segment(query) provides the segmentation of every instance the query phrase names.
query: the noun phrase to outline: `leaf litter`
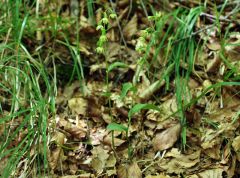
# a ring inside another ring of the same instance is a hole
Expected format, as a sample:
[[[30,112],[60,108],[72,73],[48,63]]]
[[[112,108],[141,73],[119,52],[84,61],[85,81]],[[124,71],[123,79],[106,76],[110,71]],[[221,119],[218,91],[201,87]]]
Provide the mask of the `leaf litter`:
[[[196,178],[201,177],[207,178],[236,177],[240,175],[240,149],[239,116],[240,103],[239,96],[239,86],[221,86],[209,89],[215,83],[227,81],[239,81],[239,46],[240,36],[239,32],[232,33],[227,40],[224,47],[221,43],[218,28],[210,28],[195,35],[206,44],[196,58],[193,71],[188,82],[188,90],[183,102],[190,102],[201,95],[204,91],[208,90],[202,97],[192,103],[191,107],[186,107],[183,113],[186,117],[187,129],[186,135],[187,141],[186,150],[181,149],[181,140],[182,128],[177,100],[175,93],[174,76],[170,76],[174,70],[172,66],[166,67],[164,63],[149,64],[149,71],[143,69],[139,74],[139,81],[136,86],[124,85],[128,82],[132,82],[133,77],[138,65],[137,61],[140,55],[134,49],[141,30],[150,24],[146,22],[145,13],[150,13],[150,8],[147,8],[138,1],[134,2],[122,0],[117,3],[103,1],[97,3],[104,3],[109,6],[113,3],[119,13],[117,22],[112,22],[112,27],[107,33],[109,41],[105,57],[96,55],[95,50],[94,38],[89,36],[97,33],[83,12],[77,12],[72,15],[80,13],[81,24],[80,33],[83,33],[80,44],[80,52],[83,57],[86,68],[86,86],[89,92],[86,96],[82,93],[81,82],[76,81],[71,84],[59,87],[56,102],[57,111],[55,127],[51,133],[51,140],[49,144],[48,156],[49,166],[53,177],[69,178],[84,177],[157,178],[180,177]],[[206,28],[208,23],[216,20],[211,14],[203,14],[199,18],[200,28]],[[231,23],[234,29],[235,24],[239,23],[232,19],[228,21],[231,16],[225,15],[232,12],[227,9],[219,25],[224,29],[227,23]],[[95,5],[99,7],[95,21],[99,22],[103,13],[101,5]],[[181,3],[170,2],[165,8],[172,9]],[[192,2],[188,5],[183,2],[182,6],[195,7],[197,2]],[[153,58],[156,48],[152,47],[149,52],[151,58]],[[109,69],[109,63],[120,62],[114,64],[118,67]],[[157,69],[161,75],[157,77],[153,74]],[[13,132],[16,128],[8,122]],[[69,6],[68,1],[59,5]],[[181,64],[182,70],[186,69],[185,64]],[[108,86],[104,79],[108,75]],[[122,86],[128,87],[124,93]],[[151,1],[155,5],[160,8],[158,3]],[[70,15],[67,9],[64,15]],[[125,40],[125,45],[118,43]],[[210,8],[215,8],[209,3]],[[162,61],[160,56],[157,61]],[[18,139],[12,142],[18,143]],[[61,27],[69,29],[71,27]]]

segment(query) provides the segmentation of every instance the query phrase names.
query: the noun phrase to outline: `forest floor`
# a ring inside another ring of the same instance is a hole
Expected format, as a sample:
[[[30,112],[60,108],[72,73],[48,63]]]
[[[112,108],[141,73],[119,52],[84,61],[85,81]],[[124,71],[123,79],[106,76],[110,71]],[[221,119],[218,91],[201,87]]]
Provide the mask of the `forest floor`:
[[[178,178],[235,178],[240,177],[240,26],[240,2],[232,0],[227,1],[208,1],[134,0],[119,0],[115,1],[98,0],[92,1],[64,0],[47,2],[46,0],[26,1],[1,1],[0,14],[0,161],[0,176],[5,178],[10,177],[46,177],[75,178],[102,177],[137,178]]]

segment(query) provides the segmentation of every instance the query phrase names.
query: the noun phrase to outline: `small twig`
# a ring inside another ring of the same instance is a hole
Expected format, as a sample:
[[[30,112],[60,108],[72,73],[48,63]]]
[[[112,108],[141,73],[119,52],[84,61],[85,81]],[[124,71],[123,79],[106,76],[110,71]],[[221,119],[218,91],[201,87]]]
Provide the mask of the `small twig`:
[[[200,16],[205,16],[213,19],[217,19],[217,17],[213,15],[209,14],[203,12],[203,13],[200,14]],[[230,22],[232,21],[230,20],[225,16],[223,17],[219,17],[219,20]]]
[[[118,18],[117,20],[117,24],[120,32],[121,38],[123,42],[125,47],[127,47],[127,44],[124,38],[124,37],[120,24]],[[112,0],[110,0],[111,6],[113,10],[114,13],[117,14],[113,4]]]
[[[131,13],[132,9],[132,2],[133,4],[132,0],[130,0],[130,2],[128,3],[130,3],[129,7],[129,11],[127,16],[127,20],[128,19]]]

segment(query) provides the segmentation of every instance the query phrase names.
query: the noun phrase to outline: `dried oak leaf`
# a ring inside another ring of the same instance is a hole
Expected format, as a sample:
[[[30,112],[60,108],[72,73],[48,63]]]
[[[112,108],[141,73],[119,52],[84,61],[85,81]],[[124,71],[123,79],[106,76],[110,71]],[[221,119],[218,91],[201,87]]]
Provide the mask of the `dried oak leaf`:
[[[103,140],[103,139],[106,134],[106,130],[105,128],[97,127],[99,128],[90,129],[90,135],[89,133],[90,140],[89,140],[91,144],[91,145],[95,146],[96,145],[100,145],[100,144]]]
[[[127,170],[125,165],[120,165],[119,167],[118,165],[117,172],[117,177],[120,178],[127,178],[127,176],[128,178],[127,173],[128,175]]]
[[[131,164],[128,169],[128,178],[141,178],[142,176],[141,170],[136,162],[135,162]]]
[[[106,58],[107,58],[106,60],[111,63],[112,63],[118,59],[119,57],[120,51],[121,53],[121,48],[122,48],[120,44],[113,42],[109,42],[109,46],[106,50]],[[106,69],[106,64],[105,67]]]
[[[132,18],[123,29],[123,33],[124,35],[128,40],[132,38],[132,36],[136,34],[137,32],[137,15],[135,14]]]
[[[109,177],[117,174],[117,172],[115,166],[117,161],[114,155],[115,154],[111,154],[108,158],[106,162],[105,167],[107,168],[106,172],[108,176]]]
[[[187,177],[188,178],[201,178],[199,177],[204,178],[222,178],[223,169],[218,169],[220,168],[216,169],[206,170],[197,174],[192,175]]]
[[[121,165],[118,167],[117,174],[118,178],[142,178],[142,175],[141,170],[136,162],[131,163],[133,164],[127,165]]]
[[[60,119],[57,124],[58,124],[59,127],[68,133],[72,136],[77,139],[80,139],[81,141],[81,139],[86,137],[87,131],[88,130],[80,125],[75,125],[68,121],[62,118],[60,118]]]
[[[162,174],[158,175],[154,175],[156,176],[150,175],[146,176],[146,178],[170,178],[170,176]]]
[[[232,143],[232,146],[235,152],[239,152],[240,150],[240,136],[238,136],[235,138],[234,139]]]
[[[58,178],[90,178],[95,176],[90,173],[85,173],[83,174],[75,175],[71,175],[61,176]]]
[[[211,60],[207,65],[206,73],[207,72],[216,72],[218,70],[221,63],[221,60],[219,56],[219,53],[214,53],[214,59]]]
[[[172,147],[177,140],[180,134],[181,127],[179,122],[178,124],[175,125],[161,132],[156,134],[155,139],[154,137],[152,144],[153,142],[153,147],[155,151],[160,151],[165,150]]]
[[[93,156],[92,156],[93,158],[91,162],[91,165],[95,171],[99,174],[101,174],[104,170],[107,160],[109,157],[108,151],[103,149],[101,146],[97,146],[99,147],[94,147],[92,151],[91,151]]]
[[[112,136],[110,133],[103,138],[103,143],[107,145],[112,145]],[[126,142],[126,141],[119,138],[114,137],[114,145],[117,147],[121,145],[125,142]]]
[[[147,113],[147,119],[149,120],[161,122],[161,121],[165,121],[165,118],[177,111],[177,105],[176,98],[174,97],[172,97],[168,99],[162,103],[159,107],[159,109],[162,111],[160,112],[152,110],[149,110]]]
[[[88,101],[86,99],[79,97],[75,98],[73,98],[69,100],[68,101],[68,105],[72,112],[78,114],[85,115],[86,113],[86,112],[88,105]]]
[[[210,42],[208,44],[207,42],[207,47],[211,50],[215,51],[219,51],[221,49],[221,45],[220,42],[214,39]]]
[[[221,144],[220,143],[215,145],[211,148],[203,150],[205,151],[203,152],[211,158],[216,159],[214,160],[219,160],[221,157]]]
[[[200,160],[200,151],[193,152],[193,153],[188,155],[184,154],[181,154],[180,151],[175,148],[174,148],[164,156],[167,158],[169,158],[170,159],[166,159],[164,158],[162,162],[159,163],[159,166],[165,170],[169,173],[175,173],[177,174],[182,173],[187,170],[196,165]]]
[[[63,159],[61,160],[65,159],[64,156],[63,151],[61,145],[65,144],[64,143],[64,141],[66,137],[63,133],[59,132],[55,133],[55,134],[51,140],[51,142],[55,142],[57,146],[55,149],[51,149],[51,150],[48,155],[48,159],[50,167],[52,170],[56,169],[57,166],[59,162],[59,160]]]

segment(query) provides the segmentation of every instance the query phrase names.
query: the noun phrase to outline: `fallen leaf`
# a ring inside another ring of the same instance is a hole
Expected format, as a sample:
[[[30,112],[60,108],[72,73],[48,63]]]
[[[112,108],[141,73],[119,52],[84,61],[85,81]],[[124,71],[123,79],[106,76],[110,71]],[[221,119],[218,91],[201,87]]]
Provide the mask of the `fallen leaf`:
[[[76,174],[77,170],[78,172],[78,168],[77,164],[73,163],[70,163],[69,166],[69,172],[72,174]]]
[[[192,175],[187,177],[188,178],[201,178],[199,177],[204,178],[222,178],[223,176],[222,177],[223,170],[221,169],[209,169],[211,170],[206,170],[197,174]]]
[[[132,18],[123,29],[123,33],[125,37],[129,40],[131,39],[133,35],[135,35],[138,30],[137,27],[137,15],[135,14]]]
[[[142,178],[142,174],[140,169],[137,163],[135,162],[133,163],[129,166],[127,170],[129,171],[127,171],[128,173],[128,178]]]
[[[159,107],[159,108],[161,111],[161,112],[150,110],[147,112],[147,119],[150,120],[156,121],[160,122],[165,120],[165,116],[166,117],[172,114],[177,111],[177,105],[176,98],[174,97],[172,97],[168,99],[162,103]]]
[[[116,60],[117,60],[121,51],[121,47],[122,49],[121,45],[117,44],[119,43],[109,42],[109,46],[106,50],[106,58],[107,58],[106,60],[111,63],[112,63]],[[106,66],[105,67],[106,69]]]
[[[109,134],[107,135],[103,138],[103,142],[108,145],[112,145],[112,136],[113,135]],[[118,138],[114,138],[114,145],[117,147],[124,143],[126,141]]]
[[[157,133],[155,137],[152,142],[154,150],[156,151],[160,151],[165,150],[172,147],[176,141],[177,141],[180,134],[181,127],[179,123],[165,130],[160,133]]]
[[[197,164],[200,160],[200,151],[193,152],[192,154],[181,154],[179,150],[178,152],[178,149],[174,148],[172,150],[165,155],[165,157],[162,162],[159,163],[159,166],[164,169],[169,173],[174,173],[178,174],[182,173],[186,170],[189,169]]]
[[[146,178],[170,178],[170,176],[162,174],[158,175],[154,175],[156,176],[150,175],[146,176]]]
[[[117,161],[114,155],[115,154],[111,154],[108,158],[106,162],[106,167],[109,167],[107,168],[111,167],[115,167]]]
[[[60,118],[60,119],[57,124],[58,124],[58,128],[59,127],[70,134],[72,136],[75,138],[80,140],[86,137],[87,131],[88,130],[84,127],[81,126],[83,125],[75,125],[68,121],[62,118]]]
[[[203,150],[205,154],[209,156],[211,158],[215,159],[216,160],[220,160],[221,156],[220,153],[221,155],[221,144],[220,143],[215,145],[211,148],[207,149],[205,149]]]
[[[94,145],[99,145],[103,140],[104,137],[106,133],[106,129],[101,128],[98,128],[94,129],[90,129],[90,135],[89,133],[90,140],[89,140],[91,144],[91,145],[96,146]]]
[[[142,178],[142,174],[140,169],[137,163],[135,162],[131,163],[133,164],[127,165],[129,164],[125,165],[121,165],[118,167],[117,174],[118,178]]]
[[[61,145],[63,145],[66,137],[63,133],[59,132],[56,132],[52,139],[51,138],[51,142],[53,142],[56,146],[56,148],[52,149],[51,150],[48,155],[48,159],[50,167],[54,171],[57,166],[59,162],[61,155],[62,154],[63,154]],[[65,158],[63,157],[62,157],[63,159]]]
[[[218,53],[214,53],[214,59],[213,59],[207,64],[207,68],[206,71],[209,72],[216,72],[218,69],[221,63],[221,61]]]
[[[232,143],[232,146],[235,152],[239,152],[240,150],[240,136],[238,136],[235,138],[234,139]]]
[[[109,177],[113,177],[111,176],[117,175],[116,169],[109,169],[111,170],[107,170],[106,173],[108,176]]]
[[[77,114],[84,115],[86,114],[87,107],[88,105],[88,101],[80,97],[76,98],[73,98],[69,100],[68,101],[68,105],[72,112]]]
[[[83,174],[75,175],[71,175],[61,176],[58,178],[89,178],[94,177],[93,174],[87,173]]]
[[[91,162],[91,165],[95,171],[99,174],[101,174],[104,170],[106,163],[107,160],[109,156],[108,151],[103,149],[101,146],[97,146],[99,147],[94,147],[92,151],[91,151],[93,156],[92,156],[93,158]]]
[[[219,42],[217,41],[212,41],[211,43],[207,43],[207,46],[210,50],[217,51],[221,49],[221,46]]]
[[[120,178],[128,178],[127,174],[128,174],[127,170],[125,165],[120,165],[119,167],[118,165],[117,172],[117,177]]]

